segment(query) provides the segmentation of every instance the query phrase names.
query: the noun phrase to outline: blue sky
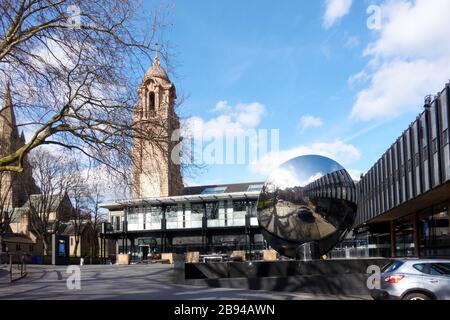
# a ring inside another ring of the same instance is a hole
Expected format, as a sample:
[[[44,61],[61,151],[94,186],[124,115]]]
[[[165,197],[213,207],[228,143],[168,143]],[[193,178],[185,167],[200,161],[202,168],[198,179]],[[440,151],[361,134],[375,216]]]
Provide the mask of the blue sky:
[[[450,27],[444,14],[449,11],[449,0],[418,0],[362,1],[340,0],[308,1],[234,0],[225,1],[180,0],[168,2],[173,5],[169,18],[172,26],[166,30],[164,36],[175,49],[177,63],[176,74],[170,75],[179,92],[188,96],[180,111],[182,117],[191,117],[220,131],[220,123],[226,127],[242,126],[240,119],[246,112],[246,106],[253,104],[253,110],[259,110],[253,119],[246,121],[243,126],[257,129],[280,129],[280,153],[266,157],[258,165],[213,165],[187,180],[188,184],[209,184],[264,180],[277,163],[297,155],[317,152],[337,160],[355,176],[367,170],[395,140],[422,109],[424,95],[439,91],[450,78],[450,46],[441,43],[450,43]],[[372,3],[379,7],[381,20],[377,29],[369,29],[367,9]],[[437,46],[433,55],[420,47],[420,42],[425,46]],[[150,10],[155,2],[145,2],[145,10]]]

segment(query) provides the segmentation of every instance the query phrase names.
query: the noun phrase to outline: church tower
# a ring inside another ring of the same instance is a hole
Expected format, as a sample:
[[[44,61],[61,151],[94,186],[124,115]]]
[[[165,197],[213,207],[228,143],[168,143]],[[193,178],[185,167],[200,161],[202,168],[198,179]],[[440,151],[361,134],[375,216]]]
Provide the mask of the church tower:
[[[27,201],[28,195],[38,192],[38,189],[32,176],[32,171],[29,165],[26,156],[24,162],[24,171],[20,173],[10,172],[0,172],[0,201],[7,207],[20,207]],[[19,135],[11,94],[9,82],[7,83],[3,100],[3,104],[0,108],[0,156],[4,156],[17,150],[25,144],[25,137],[23,133]]]
[[[133,198],[140,198],[163,197],[181,195],[183,191],[183,185],[179,161],[173,161],[172,156],[173,150],[179,141],[172,141],[172,133],[180,128],[180,121],[175,111],[176,91],[167,74],[160,64],[158,56],[156,56],[152,65],[146,73],[138,90],[138,102],[133,113],[133,124],[138,136],[133,140],[132,159],[133,191]]]

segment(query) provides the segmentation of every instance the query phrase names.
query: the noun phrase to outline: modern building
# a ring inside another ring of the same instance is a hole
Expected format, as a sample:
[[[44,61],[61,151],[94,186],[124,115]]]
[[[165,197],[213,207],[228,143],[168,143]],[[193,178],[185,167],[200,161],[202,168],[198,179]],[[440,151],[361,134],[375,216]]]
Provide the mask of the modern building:
[[[263,182],[231,185],[193,187],[183,188],[179,165],[174,165],[170,159],[174,146],[171,134],[179,128],[179,121],[174,109],[176,90],[156,57],[154,63],[146,73],[138,91],[139,99],[132,119],[138,127],[148,131],[162,130],[162,147],[157,150],[136,138],[133,142],[133,178],[133,199],[103,204],[109,210],[110,225],[103,235],[118,242],[116,253],[133,252],[136,256],[145,258],[150,251],[171,252],[199,251],[205,253],[244,249],[248,251],[267,246],[261,235],[256,216],[256,204]],[[345,185],[337,184],[330,188],[334,178],[323,177],[310,186],[310,193],[344,197],[358,202],[358,210],[352,239],[344,240],[344,246],[353,246],[357,255],[406,257],[411,256],[450,256],[450,234],[449,217],[450,191],[449,106],[450,96],[449,85],[435,97],[427,97],[425,104],[425,109],[357,184],[356,194]],[[161,129],[150,127],[152,123],[165,124]]]
[[[409,257],[416,256],[450,256],[450,230],[449,219],[450,191],[449,106],[450,95],[448,83],[443,91],[432,97],[427,97],[423,111],[362,178],[358,185],[359,204],[355,232],[357,239],[365,240],[370,250],[370,255],[377,256]]]
[[[182,252],[197,251],[203,253],[222,253],[240,250],[252,251],[265,248],[265,244],[259,229],[256,213],[256,202],[264,183],[247,183],[243,184],[205,186],[184,188],[183,196],[162,197],[117,201],[101,205],[109,210],[110,228],[107,234],[107,238],[117,240],[118,246],[118,253],[131,252],[138,259],[144,259],[155,250],[159,252]]]

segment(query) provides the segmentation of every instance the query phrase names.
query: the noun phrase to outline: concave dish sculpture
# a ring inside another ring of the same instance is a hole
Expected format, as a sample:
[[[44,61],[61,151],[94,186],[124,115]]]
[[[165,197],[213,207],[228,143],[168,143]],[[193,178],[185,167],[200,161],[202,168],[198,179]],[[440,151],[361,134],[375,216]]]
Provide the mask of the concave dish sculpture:
[[[348,173],[340,164],[326,157],[312,155],[298,157],[283,164],[270,175],[263,188],[257,204],[257,214],[259,223],[266,241],[277,251],[284,256],[295,258],[299,247],[305,244],[312,243],[321,256],[327,253],[344,238],[354,224],[357,209],[356,200],[356,190],[354,182]]]

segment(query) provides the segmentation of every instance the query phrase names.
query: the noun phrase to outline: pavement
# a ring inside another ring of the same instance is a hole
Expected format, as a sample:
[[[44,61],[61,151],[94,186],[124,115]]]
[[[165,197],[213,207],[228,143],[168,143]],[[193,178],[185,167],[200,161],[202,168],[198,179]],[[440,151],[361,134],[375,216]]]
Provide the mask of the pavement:
[[[339,296],[276,292],[220,288],[198,287],[174,284],[173,279],[174,272],[172,265],[133,265],[129,266],[107,265],[95,265],[81,266],[80,289],[68,289],[67,282],[74,288],[76,283],[67,271],[67,266],[51,266],[29,265],[27,277],[11,284],[3,281],[6,276],[4,272],[0,272],[0,299],[51,300],[155,300],[201,300],[205,299],[234,300],[360,300],[370,299],[366,296]]]

